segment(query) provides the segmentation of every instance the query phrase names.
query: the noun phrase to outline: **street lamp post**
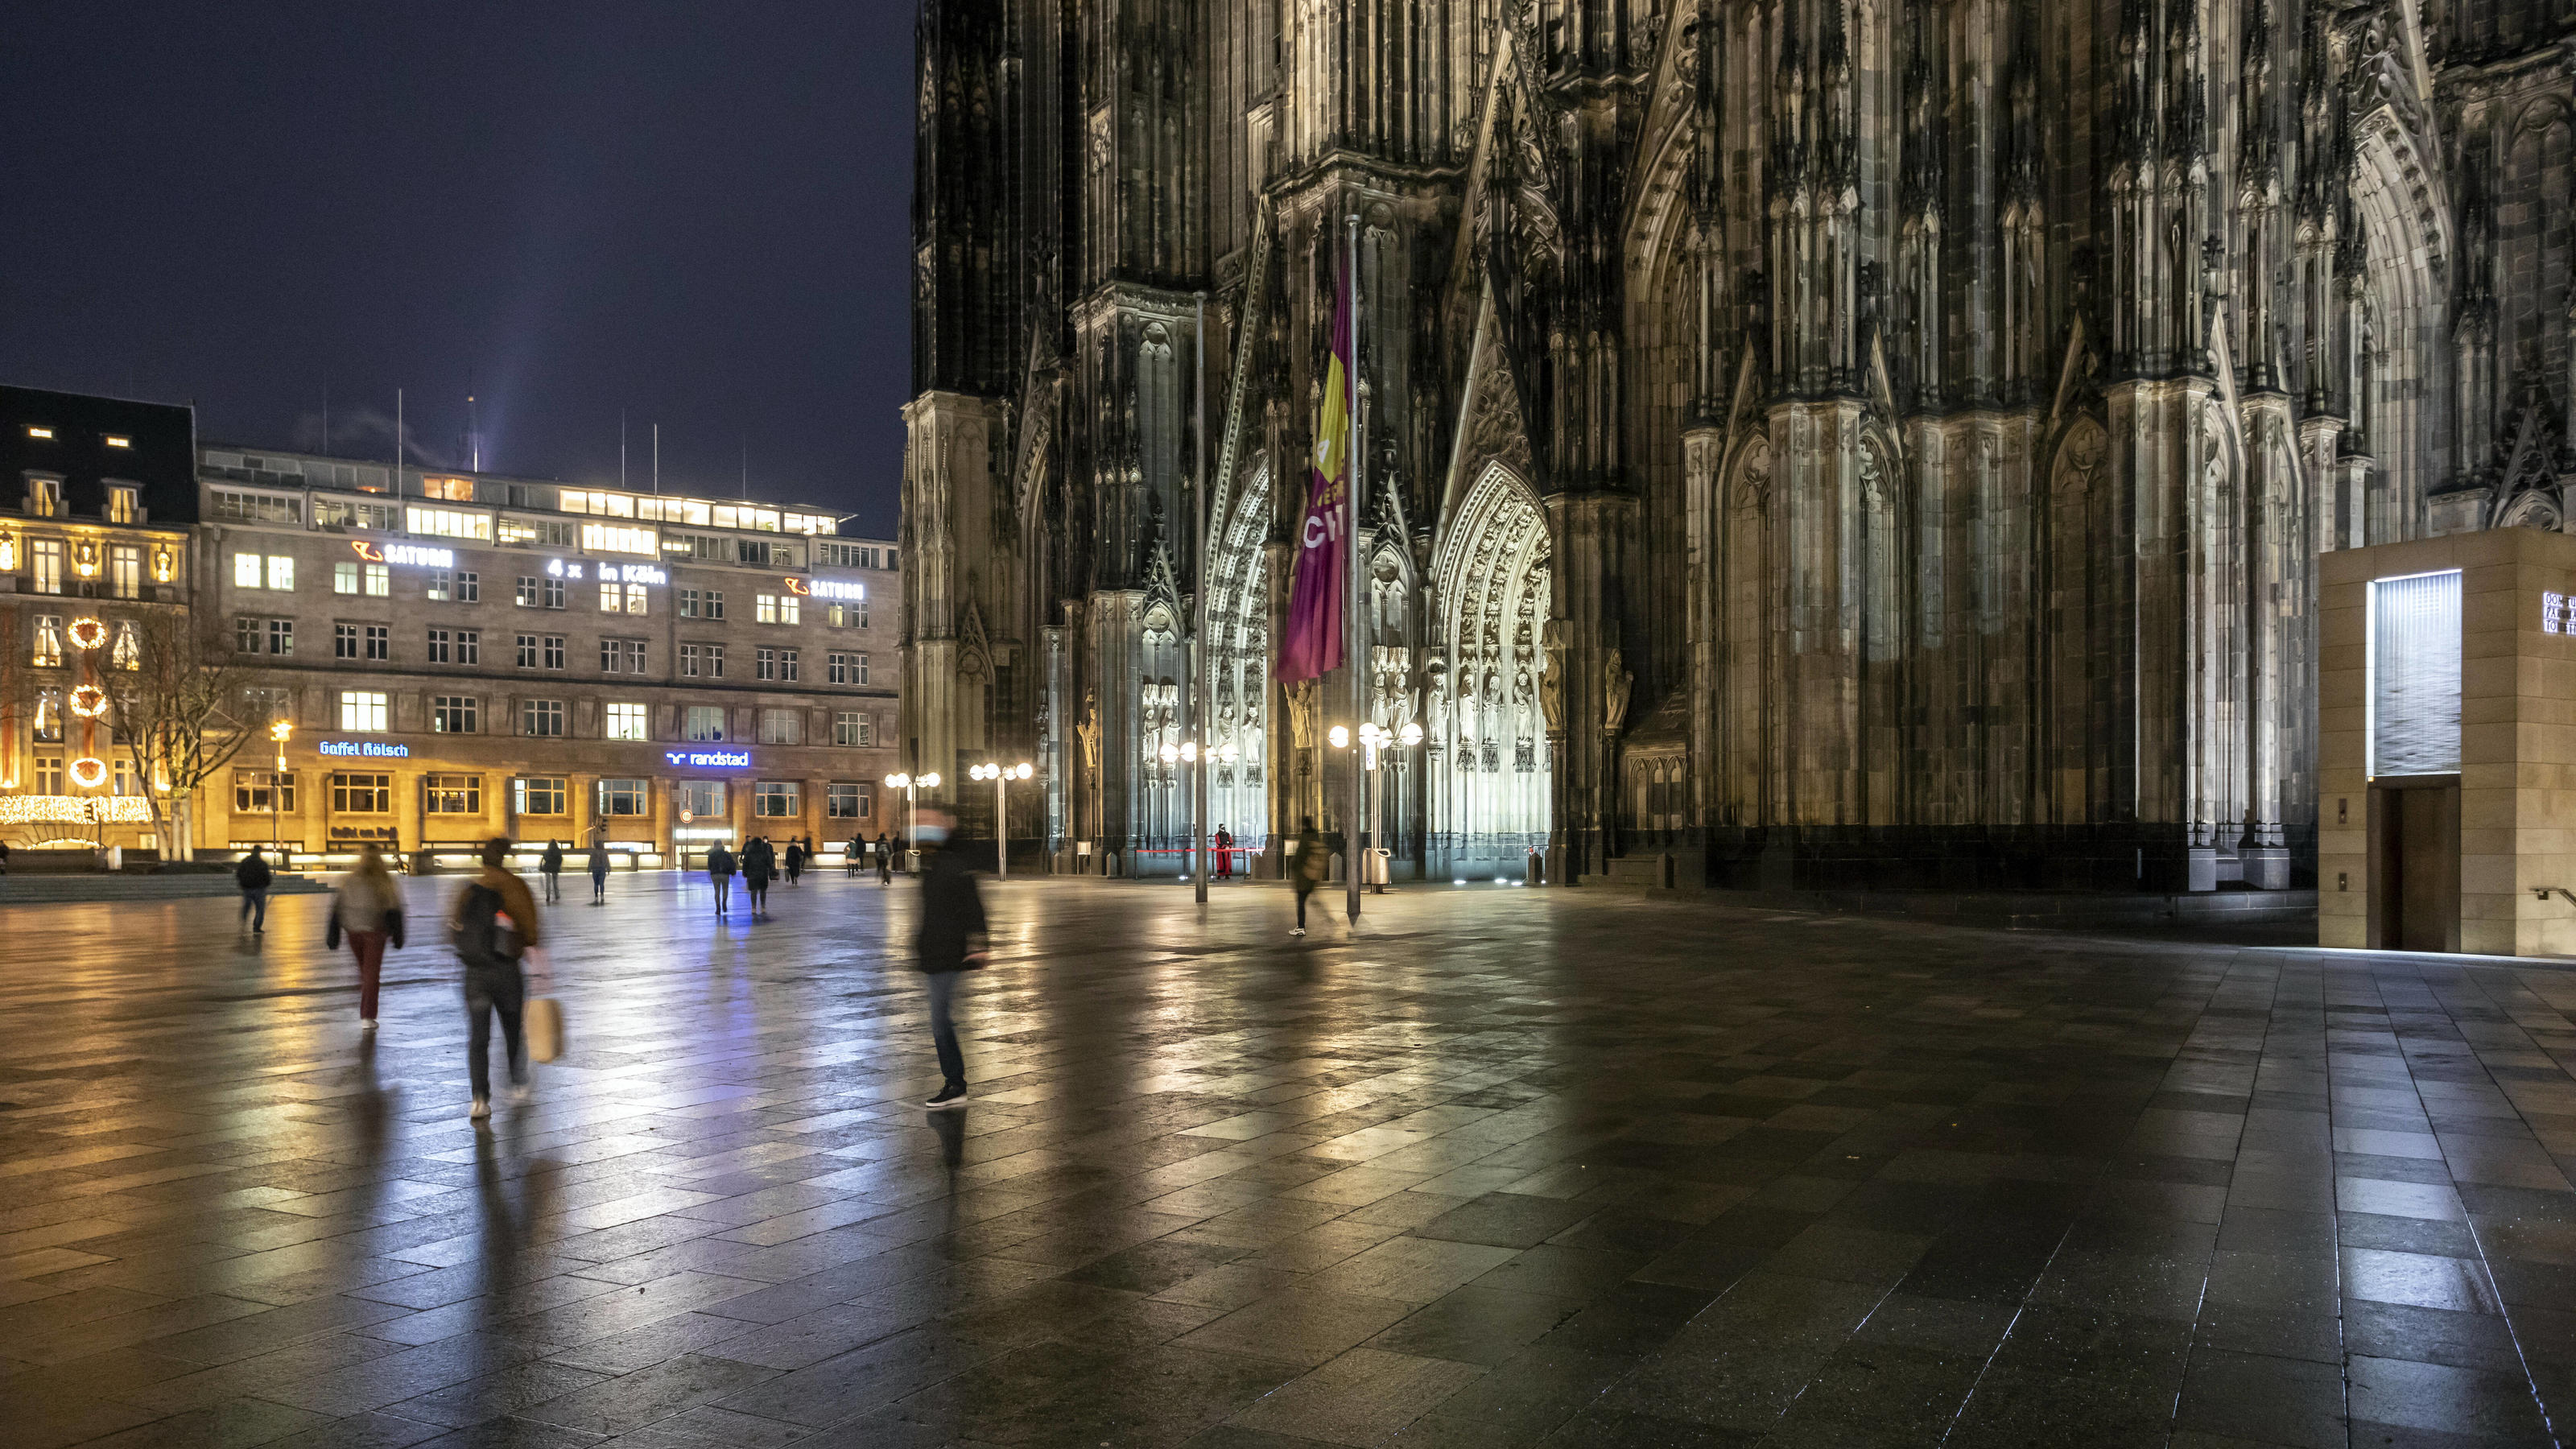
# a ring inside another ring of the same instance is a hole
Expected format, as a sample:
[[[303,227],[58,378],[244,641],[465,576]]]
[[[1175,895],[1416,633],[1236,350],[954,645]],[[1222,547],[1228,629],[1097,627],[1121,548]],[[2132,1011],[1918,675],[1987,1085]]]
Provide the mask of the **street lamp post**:
[[[1026,781],[1033,776],[1033,765],[1025,761],[1014,766],[1004,766],[996,762],[970,767],[970,778],[993,781],[996,794],[997,878],[1007,878],[1007,807],[1005,790],[1008,781],[1015,779]]]
[[[916,842],[912,850],[917,848],[917,790],[937,789],[941,777],[934,772],[916,776],[898,771],[883,778],[888,788],[896,788],[905,790],[907,804],[906,836]]]
[[[275,767],[271,782],[272,856],[280,854],[280,819],[283,803],[284,778],[286,767],[286,744],[292,733],[292,723],[283,719],[272,722],[269,732],[272,741],[276,744]]]

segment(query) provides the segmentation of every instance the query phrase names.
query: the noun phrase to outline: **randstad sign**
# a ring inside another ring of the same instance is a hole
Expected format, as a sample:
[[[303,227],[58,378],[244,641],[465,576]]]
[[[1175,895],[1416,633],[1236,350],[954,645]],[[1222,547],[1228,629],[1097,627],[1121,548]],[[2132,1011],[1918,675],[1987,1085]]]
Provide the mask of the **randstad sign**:
[[[752,763],[751,753],[747,750],[737,751],[718,750],[706,751],[667,750],[663,753],[669,766],[692,768],[749,768]]]

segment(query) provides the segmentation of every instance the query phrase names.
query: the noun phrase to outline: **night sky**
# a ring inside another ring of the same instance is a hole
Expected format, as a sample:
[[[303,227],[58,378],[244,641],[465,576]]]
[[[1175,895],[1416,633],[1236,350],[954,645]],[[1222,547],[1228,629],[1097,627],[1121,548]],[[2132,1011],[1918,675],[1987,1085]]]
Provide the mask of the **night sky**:
[[[197,403],[201,438],[319,448],[327,388],[333,452],[389,458],[397,386],[418,462],[462,466],[469,390],[477,396],[486,470],[614,484],[625,408],[631,484],[646,486],[652,423],[661,423],[663,488],[724,497],[739,491],[746,445],[751,492],[859,514],[844,531],[891,535],[898,498],[902,403],[907,396],[912,7],[903,0],[739,0],[735,3],[132,3],[17,0],[0,40],[0,186],[9,225],[0,264],[0,382]]]

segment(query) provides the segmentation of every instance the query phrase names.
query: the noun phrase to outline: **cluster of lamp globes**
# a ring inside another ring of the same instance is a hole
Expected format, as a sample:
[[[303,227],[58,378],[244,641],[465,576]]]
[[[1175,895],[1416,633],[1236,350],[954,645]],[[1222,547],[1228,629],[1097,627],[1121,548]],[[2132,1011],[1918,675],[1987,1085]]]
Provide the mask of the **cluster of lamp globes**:
[[[917,776],[899,772],[884,776],[884,782],[889,788],[900,789],[915,787],[922,789],[936,789],[941,782],[941,778],[935,771]]]
[[[1033,765],[1023,761],[1015,766],[1005,766],[998,763],[988,763],[970,767],[970,777],[980,781],[1028,780],[1033,774]],[[927,783],[936,786],[936,776],[930,776]]]
[[[1369,754],[1369,768],[1375,768],[1375,751],[1401,745],[1407,747],[1418,745],[1423,740],[1423,731],[1417,722],[1408,721],[1397,730],[1390,731],[1369,720],[1359,727],[1359,742]],[[1327,740],[1334,749],[1345,749],[1351,745],[1351,733],[1344,725],[1333,725],[1328,731]]]
[[[1175,745],[1167,743],[1161,746],[1158,752],[1159,759],[1167,765],[1183,762],[1197,763],[1199,751],[1195,740]],[[1231,741],[1208,750],[1208,758],[1215,763],[1231,765],[1240,757],[1237,748]]]

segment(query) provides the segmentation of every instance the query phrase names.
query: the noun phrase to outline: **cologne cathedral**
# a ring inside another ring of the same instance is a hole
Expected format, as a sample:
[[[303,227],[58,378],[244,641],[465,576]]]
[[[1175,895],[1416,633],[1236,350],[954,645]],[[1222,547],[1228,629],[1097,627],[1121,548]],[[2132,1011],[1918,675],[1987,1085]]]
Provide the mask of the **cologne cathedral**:
[[[1184,741],[1217,751],[1206,822],[1253,846],[1313,820],[1393,849],[1398,879],[1518,876],[1533,849],[1566,881],[1658,862],[1686,885],[2196,888],[2314,884],[2318,551],[2490,526],[2561,529],[2576,498],[2576,352],[2569,347],[2576,5],[2567,0],[924,0],[919,11],[913,370],[903,508],[907,759],[985,830],[993,807],[962,780],[972,763],[1035,761],[1007,834],[1169,875],[1192,828]],[[1352,488],[1364,638],[1342,673],[1285,687],[1273,675],[1341,265],[1356,236],[1362,436]],[[1346,818],[1355,698],[1379,726],[1419,725],[1424,741],[1380,756],[1364,824]]]

